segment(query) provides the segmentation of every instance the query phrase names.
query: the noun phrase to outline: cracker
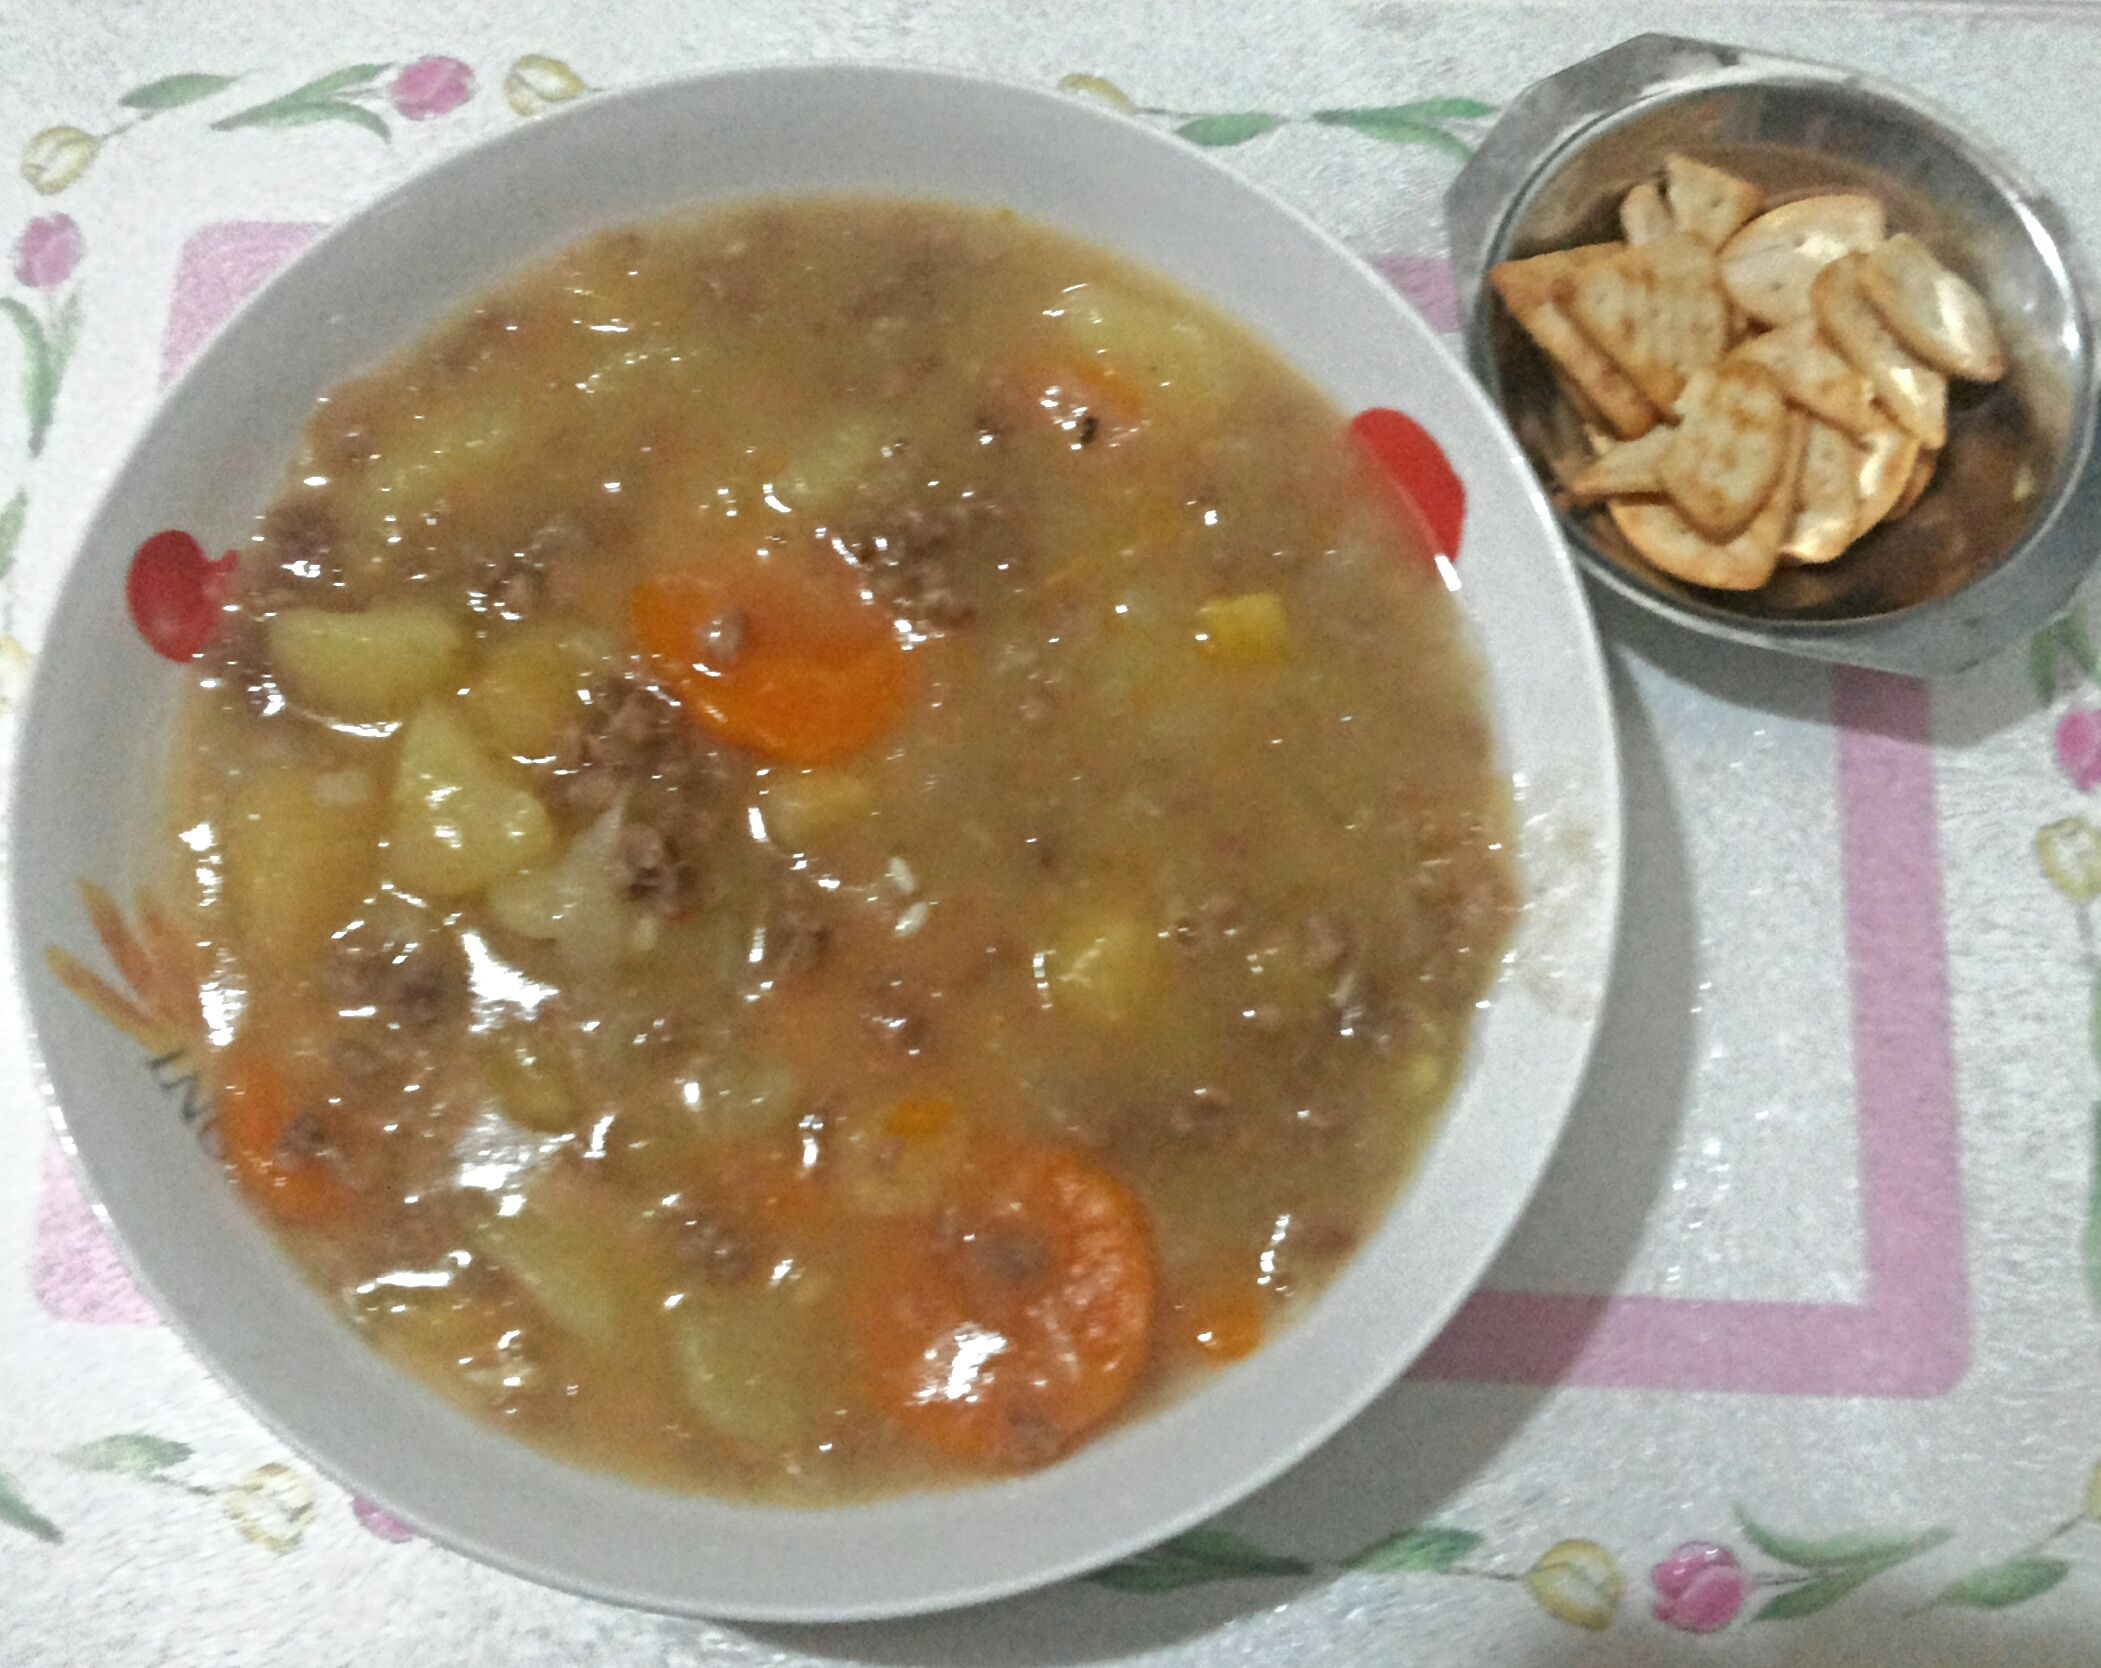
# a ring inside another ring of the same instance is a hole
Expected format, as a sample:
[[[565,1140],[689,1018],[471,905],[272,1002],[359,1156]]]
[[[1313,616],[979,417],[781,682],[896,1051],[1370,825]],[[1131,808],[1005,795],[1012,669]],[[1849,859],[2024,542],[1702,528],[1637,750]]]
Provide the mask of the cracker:
[[[1563,304],[1570,318],[1624,372],[1653,406],[1666,410],[1679,395],[1688,376],[1719,361],[1728,346],[1728,307],[1720,287],[1714,252],[1691,234],[1678,233],[1587,263],[1567,280]]]
[[[1926,491],[1936,471],[1940,452],[1921,447],[1918,453],[1909,476],[1898,497],[1884,518],[1885,521],[1896,521],[1909,513]]]
[[[1606,498],[1634,494],[1655,494],[1662,490],[1657,464],[1675,437],[1675,430],[1659,425],[1640,438],[1611,445],[1568,482],[1569,493],[1577,502],[1594,502]]]
[[[1623,438],[1636,438],[1654,425],[1656,412],[1633,382],[1577,328],[1556,299],[1557,288],[1584,267],[1624,249],[1621,243],[1606,243],[1501,263],[1489,272],[1488,281],[1522,327],[1570,385],[1579,390],[1590,411]]]
[[[1878,414],[1876,427],[1863,439],[1860,450],[1859,493],[1862,507],[1854,535],[1856,540],[1888,517],[1905,492],[1923,449],[1917,439],[1891,420]]]
[[[1990,382],[2002,378],[2007,368],[2004,350],[1984,300],[1968,282],[1944,266],[1921,242],[1900,232],[1871,251],[1858,276],[1865,295],[1903,346],[1924,362],[1946,374],[1973,381]]]
[[[1790,413],[1778,383],[1764,368],[1747,360],[1732,359],[1688,387],[1686,416],[1657,460],[1656,472],[1663,491],[1689,523],[1706,538],[1725,542],[1742,532],[1772,494],[1785,465],[1791,436]]]
[[[1632,498],[1613,500],[1608,507],[1611,518],[1637,553],[1664,573],[1694,585],[1730,591],[1756,590],[1769,580],[1777,565],[1780,546],[1792,525],[1797,505],[1797,485],[1808,420],[1800,412],[1790,412],[1787,454],[1782,473],[1766,504],[1736,538],[1721,543],[1703,538],[1668,501]]]
[[[1898,423],[1925,445],[1936,449],[1946,442],[1947,377],[1915,357],[1895,336],[1866,296],[1860,277],[1870,258],[1857,253],[1846,255],[1826,266],[1812,282],[1811,299],[1817,322],[1825,337],[1873,385],[1878,401]]]
[[[1619,212],[1620,223],[1628,244],[1636,246],[1654,242],[1669,235],[1677,228],[1658,184],[1651,179],[1636,186],[1623,197]]]
[[[1823,338],[1813,318],[1807,318],[1751,336],[1731,351],[1730,360],[1744,359],[1760,365],[1772,374],[1789,400],[1820,419],[1854,435],[1863,434],[1875,424],[1874,386]]]
[[[1872,249],[1884,240],[1886,214],[1879,199],[1859,193],[1832,193],[1801,199],[1768,211],[1741,228],[1722,248],[1719,259],[1722,282],[1732,301],[1753,319],[1768,326],[1784,325],[1811,314],[1809,287],[1822,269],[1845,254]]]
[[[1792,525],[1781,546],[1781,555],[1797,562],[1819,564],[1836,559],[1852,545],[1859,519],[1861,452],[1848,435],[1829,423],[1813,418],[1809,419],[1798,488],[1798,501]]]
[[[1673,223],[1678,230],[1693,234],[1712,248],[1719,249],[1762,207],[1762,194],[1756,186],[1724,170],[1675,153],[1665,159],[1666,194]]]

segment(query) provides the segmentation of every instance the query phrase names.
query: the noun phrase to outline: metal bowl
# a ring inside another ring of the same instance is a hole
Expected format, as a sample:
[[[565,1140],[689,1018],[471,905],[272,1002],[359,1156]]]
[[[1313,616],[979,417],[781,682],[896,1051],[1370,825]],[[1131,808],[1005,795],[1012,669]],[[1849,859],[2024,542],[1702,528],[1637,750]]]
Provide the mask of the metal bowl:
[[[2101,456],[2094,441],[2101,388],[2087,270],[2059,211],[2011,164],[1904,93],[1846,69],[1654,34],[1627,42],[1534,85],[1512,103],[1452,188],[1446,203],[1472,361],[1553,497],[1565,467],[1589,451],[1540,354],[1481,282],[1495,262],[1616,235],[1619,198],[1675,150],[1730,168],[1781,200],[1831,189],[1864,189],[1885,200],[1893,229],[1911,230],[1983,291],[2007,345],[2010,374],[1992,386],[1952,385],[1949,439],[1931,487],[1905,518],[1874,530],[1834,564],[1784,569],[1764,590],[1739,595],[1707,591],[1667,577],[1635,554],[1604,515],[1561,507],[1561,525],[1590,576],[1649,610],[1702,633],[1805,656],[1921,675],[1959,670],[2048,622],[2067,602],[2101,547]]]

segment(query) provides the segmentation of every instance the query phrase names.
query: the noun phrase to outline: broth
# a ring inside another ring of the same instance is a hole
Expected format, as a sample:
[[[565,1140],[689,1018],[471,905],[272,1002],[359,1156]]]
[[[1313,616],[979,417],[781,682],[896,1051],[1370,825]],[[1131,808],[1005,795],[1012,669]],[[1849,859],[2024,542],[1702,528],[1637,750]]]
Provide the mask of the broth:
[[[232,1176],[366,1337],[461,1405],[560,1455],[677,1487],[811,1504],[1032,1468],[1253,1350],[1329,1279],[1386,1210],[1443,1103],[1512,916],[1509,809],[1456,609],[1328,401],[1240,327],[1125,261],[1009,214],[933,204],[811,198],[600,236],[524,276],[318,407],[288,486],[262,518],[185,717],[172,796],[171,863],[201,957],[219,1135]]]

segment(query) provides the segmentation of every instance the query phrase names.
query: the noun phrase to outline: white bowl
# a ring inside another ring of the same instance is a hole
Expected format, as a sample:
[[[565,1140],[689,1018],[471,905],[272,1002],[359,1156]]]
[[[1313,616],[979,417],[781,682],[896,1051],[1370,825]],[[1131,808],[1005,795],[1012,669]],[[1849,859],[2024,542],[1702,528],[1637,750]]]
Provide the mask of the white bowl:
[[[534,1579],[622,1603],[732,1618],[813,1621],[903,1614],[995,1598],[1103,1563],[1200,1521],[1301,1458],[1372,1399],[1436,1335],[1514,1224],[1554,1145],[1591,1046],[1616,918],[1620,843],[1617,757],[1600,654],[1575,574],[1532,473],[1485,398],[1422,321],[1366,265],[1300,215],[1187,144],[1058,95],[923,69],[836,65],[732,71],[600,97],[454,158],[354,218],[315,245],[254,299],[177,384],[100,507],[50,620],[20,741],[12,842],[14,937],[45,1083],[87,1179],[147,1290],[196,1351],[275,1431],[336,1477],[438,1540]],[[367,1347],[309,1287],[238,1198],[129,1041],[62,989],[44,963],[46,945],[102,965],[75,889],[83,877],[127,893],[154,810],[168,715],[186,676],[147,650],[127,622],[123,583],[133,548],[159,528],[189,529],[215,551],[237,540],[273,492],[316,395],[403,346],[461,302],[583,233],[721,199],[818,189],[891,192],[1010,205],[1150,264],[1248,322],[1348,410],[1396,406],[1438,438],[1471,500],[1457,592],[1490,670],[1498,746],[1527,803],[1529,914],[1442,1129],[1386,1222],[1301,1323],[1181,1402],[1109,1433],[1059,1465],[1015,1480],[824,1510],[775,1510],[656,1490],[550,1459],[453,1410]]]

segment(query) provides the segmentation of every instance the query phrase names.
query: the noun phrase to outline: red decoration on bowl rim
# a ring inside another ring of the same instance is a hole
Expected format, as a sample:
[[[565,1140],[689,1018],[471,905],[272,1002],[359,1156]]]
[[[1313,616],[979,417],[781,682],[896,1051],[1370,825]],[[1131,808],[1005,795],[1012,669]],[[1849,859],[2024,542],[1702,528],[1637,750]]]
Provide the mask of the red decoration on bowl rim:
[[[1454,563],[1459,555],[1467,501],[1464,486],[1441,445],[1416,421],[1393,409],[1380,407],[1363,410],[1350,420],[1349,431],[1394,488],[1402,513],[1417,532],[1431,561]]]
[[[128,570],[125,587],[126,604],[135,629],[153,652],[178,663],[193,661],[207,649],[219,625],[226,586],[232,578],[237,559],[231,550],[217,559],[207,557],[198,541],[186,532],[170,529],[155,533],[137,547]]]

